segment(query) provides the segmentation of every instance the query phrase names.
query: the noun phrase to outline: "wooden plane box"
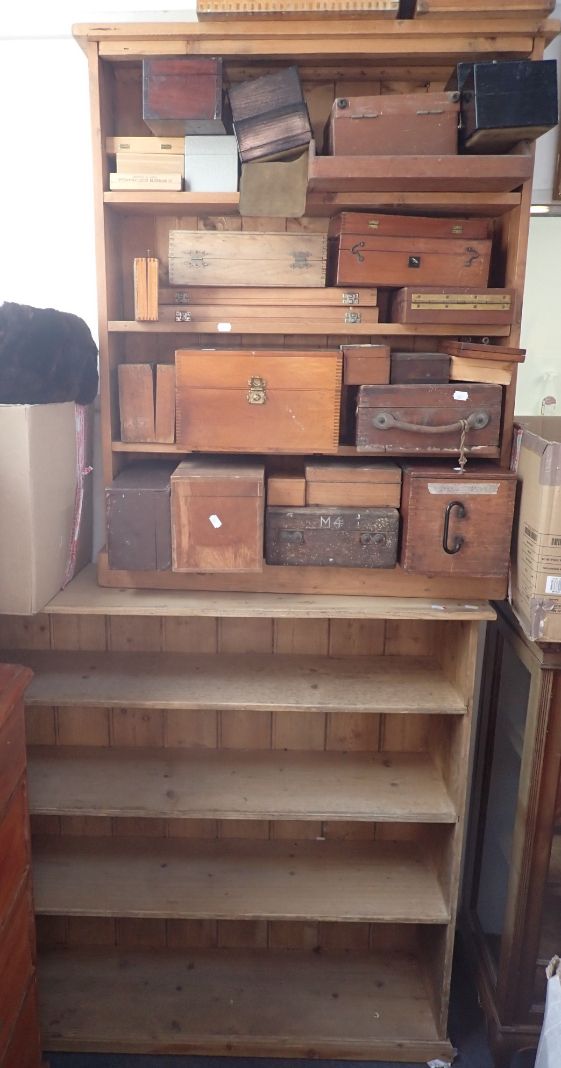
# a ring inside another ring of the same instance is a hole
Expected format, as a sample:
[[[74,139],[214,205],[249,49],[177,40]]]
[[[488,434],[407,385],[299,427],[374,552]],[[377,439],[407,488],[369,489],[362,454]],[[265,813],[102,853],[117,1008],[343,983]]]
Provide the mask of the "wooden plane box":
[[[401,489],[401,468],[393,462],[377,461],[368,463],[347,461],[308,464],[305,469],[306,505],[312,505],[346,507],[392,507],[399,508]]]
[[[388,384],[390,379],[390,349],[388,345],[362,345],[345,345],[341,347],[344,361],[343,370],[343,382],[345,386],[354,386],[366,384]]]
[[[507,151],[523,140],[534,140],[558,123],[558,92],[555,60],[532,61],[528,60],[461,64],[461,144],[466,151],[478,153]]]
[[[312,133],[307,109],[297,68],[293,66],[263,76],[233,85],[228,92],[240,158],[243,163],[270,158],[305,147],[311,141]]]
[[[432,93],[399,93],[373,96],[339,97],[334,101],[328,125],[328,152],[333,155],[348,156],[444,155],[457,153],[459,108],[459,92],[436,92]]]
[[[450,357],[440,352],[392,352],[390,360],[390,381],[391,385],[402,384],[445,383],[449,381],[450,363]]]
[[[410,285],[399,290],[392,296],[390,318],[392,322],[411,323],[461,323],[469,325],[508,325],[513,322],[515,293],[513,289],[490,289],[483,287],[438,287]]]
[[[376,308],[378,303],[378,292],[376,288],[365,288],[346,290],[336,287],[295,287],[287,288],[275,286],[238,287],[234,285],[228,286],[196,286],[187,288],[175,287],[160,287],[159,302],[164,306],[196,306],[239,305],[244,309],[251,307],[251,315],[254,307],[267,305],[279,308],[284,305],[299,307],[346,308],[350,310],[357,308]]]
[[[171,566],[170,477],[176,466],[176,462],[153,460],[131,464],[119,473],[105,492],[106,506],[107,548],[110,568],[118,570],[168,570]]]
[[[306,483],[304,477],[288,474],[270,475],[267,480],[267,505],[274,506],[298,507],[306,505]]]
[[[454,384],[379,386],[363,386],[359,388],[357,415],[356,442],[358,451],[393,454],[434,452],[440,454],[458,454],[463,421],[467,422],[465,443],[468,454],[484,448],[482,455],[497,457],[500,439],[502,392],[501,386],[485,384]]]
[[[516,490],[516,474],[493,466],[473,464],[469,462],[462,475],[451,464],[447,470],[441,465],[413,464],[404,466],[401,510],[403,526],[401,544],[401,565],[407,571],[438,576],[502,577],[507,575]]]
[[[265,555],[267,564],[273,565],[372,568],[392,568],[396,565],[399,522],[399,514],[396,508],[351,508],[311,506],[293,509],[268,507],[266,513]]]
[[[378,308],[363,307],[359,308],[348,308],[337,306],[285,305],[274,306],[270,304],[256,305],[245,308],[239,304],[210,306],[192,304],[187,307],[163,306],[158,317],[163,322],[189,323],[194,333],[227,333],[242,334],[254,332],[288,334],[368,334],[370,326],[375,326],[379,320]]]
[[[187,134],[202,135],[223,134],[227,132],[223,104],[223,86],[222,59],[218,57],[202,56],[185,56],[181,57],[156,57],[142,60],[143,97],[143,120],[152,132],[160,137],[173,137]]]
[[[350,212],[335,217],[330,226],[330,283],[337,285],[369,285],[398,287],[410,285],[487,286],[492,242],[489,237],[465,236],[474,232],[488,233],[488,220],[446,220],[405,216],[371,216]],[[454,224],[459,227],[459,234],[455,237]]]
[[[224,463],[201,460],[189,460],[179,464],[171,478],[172,552],[174,572],[205,572],[260,571],[263,565],[264,471],[264,466]]]
[[[169,280],[172,285],[187,286],[267,286],[324,287],[326,273],[327,240],[324,234],[288,233],[256,233],[245,231],[201,231],[169,230]]]
[[[332,452],[338,448],[342,368],[342,356],[337,352],[326,350],[309,350],[291,351],[267,349],[219,350],[187,349],[176,351],[176,381],[177,443],[192,451],[279,452],[287,453]]]

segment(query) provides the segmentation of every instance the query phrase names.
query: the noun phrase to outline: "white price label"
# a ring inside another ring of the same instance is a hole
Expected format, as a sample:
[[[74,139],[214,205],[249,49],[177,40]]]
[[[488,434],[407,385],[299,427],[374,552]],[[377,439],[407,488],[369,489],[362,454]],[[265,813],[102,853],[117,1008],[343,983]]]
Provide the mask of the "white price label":
[[[222,526],[222,522],[216,514],[209,515],[209,521],[216,530]]]
[[[467,391],[455,390],[453,394],[453,400],[466,401],[469,399],[469,395]]]
[[[231,332],[232,327],[230,322],[218,322],[217,325],[217,332]]]

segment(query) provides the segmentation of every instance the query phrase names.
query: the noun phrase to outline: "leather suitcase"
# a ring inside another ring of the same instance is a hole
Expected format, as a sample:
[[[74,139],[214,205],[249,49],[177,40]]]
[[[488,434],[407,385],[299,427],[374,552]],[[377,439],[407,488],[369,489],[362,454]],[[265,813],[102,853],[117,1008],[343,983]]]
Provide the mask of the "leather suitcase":
[[[308,113],[301,86],[297,68],[293,66],[234,85],[228,90],[235,133],[237,138],[241,162],[268,159],[301,149],[309,144],[312,134]]]
[[[334,101],[328,125],[327,149],[329,154],[342,156],[403,155],[441,155],[457,153],[459,108],[459,92],[435,92],[433,93],[393,94],[339,98]]]
[[[402,384],[445,383],[449,381],[450,359],[446,354],[438,352],[434,353],[406,352],[392,352],[390,360],[390,381],[391,385]]]
[[[169,280],[172,285],[187,286],[256,286],[323,287],[325,283],[327,246],[327,240],[324,234],[260,232],[169,230]]]
[[[401,489],[401,468],[393,462],[376,461],[368,463],[348,461],[308,464],[305,469],[306,489],[306,505],[334,506],[339,507],[392,507],[399,508]]]
[[[124,469],[106,489],[107,550],[110,568],[121,570],[168,570],[171,563],[170,476],[177,465],[175,461],[143,461],[131,465]]]
[[[453,384],[429,385],[365,386],[359,387],[356,438],[358,451],[382,454],[426,454],[459,455],[462,421],[467,421],[465,444],[467,454],[497,457],[499,451],[502,396],[501,387],[487,384]]]
[[[188,349],[176,351],[176,377],[177,443],[195,451],[273,453],[336,452],[339,441],[342,357],[339,352],[324,350],[209,350]]]
[[[261,571],[263,563],[264,467],[258,465],[222,463],[213,461],[191,460],[179,464],[171,478],[171,501],[173,570],[177,572],[202,572]]]
[[[444,288],[429,286],[410,285],[393,294],[391,302],[390,318],[392,322],[411,323],[460,323],[468,325],[508,325],[512,323],[514,315],[514,290],[448,286]]]
[[[392,568],[396,565],[399,521],[399,514],[396,508],[340,508],[315,506],[295,509],[266,508],[265,562],[271,565],[352,567],[361,568]]]
[[[492,466],[469,463],[462,476],[452,466],[413,464],[404,466],[401,512],[403,524],[400,565],[407,571],[431,575],[447,576],[502,577],[507,575],[516,490],[516,474]]]
[[[340,285],[371,285],[393,287],[414,286],[487,286],[492,242],[490,238],[464,237],[464,230],[488,231],[488,221],[472,220],[477,226],[469,227],[461,219],[456,224],[462,232],[457,236],[443,236],[453,233],[454,220],[391,216],[365,216],[358,213],[344,213],[332,221],[330,229],[329,255],[331,284]]]
[[[514,60],[503,62],[486,62],[463,64],[458,76],[461,83],[461,146],[468,152],[478,153],[507,151],[523,140],[534,140],[558,123],[558,97],[556,60]]]
[[[225,134],[228,124],[223,106],[223,90],[222,59],[217,57],[184,57],[157,57],[143,60],[143,119],[153,134],[162,137],[182,136],[186,134],[201,135]]]

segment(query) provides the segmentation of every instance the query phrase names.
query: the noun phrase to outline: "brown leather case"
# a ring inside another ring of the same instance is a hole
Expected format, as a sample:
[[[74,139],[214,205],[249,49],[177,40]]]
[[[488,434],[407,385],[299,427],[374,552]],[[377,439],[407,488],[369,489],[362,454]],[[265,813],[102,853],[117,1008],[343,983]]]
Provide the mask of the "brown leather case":
[[[328,125],[327,149],[330,154],[343,156],[402,155],[440,155],[458,153],[459,92],[440,92],[435,93],[391,94],[374,96],[340,97],[334,101]]]

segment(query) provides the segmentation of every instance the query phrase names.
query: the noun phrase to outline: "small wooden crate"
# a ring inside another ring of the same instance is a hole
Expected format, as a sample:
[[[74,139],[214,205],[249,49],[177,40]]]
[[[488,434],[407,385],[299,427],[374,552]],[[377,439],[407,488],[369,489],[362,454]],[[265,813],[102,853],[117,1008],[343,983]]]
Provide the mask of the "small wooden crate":
[[[274,565],[344,567],[355,568],[392,568],[396,565],[399,521],[399,512],[393,508],[344,508],[312,506],[292,509],[267,507],[266,522],[266,562]]]

